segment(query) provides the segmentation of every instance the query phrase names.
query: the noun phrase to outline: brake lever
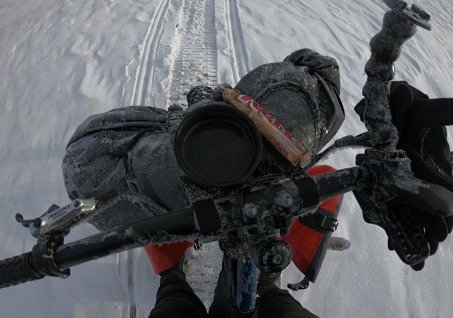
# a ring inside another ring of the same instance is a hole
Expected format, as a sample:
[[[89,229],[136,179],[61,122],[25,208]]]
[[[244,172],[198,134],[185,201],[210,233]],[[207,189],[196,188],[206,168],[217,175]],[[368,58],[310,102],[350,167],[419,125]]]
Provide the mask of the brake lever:
[[[70,228],[89,216],[95,209],[96,203],[94,199],[77,199],[71,203],[60,208],[59,206],[53,205],[40,217],[33,219],[25,220],[21,214],[15,214],[16,221],[20,223],[25,227],[29,229],[30,233],[39,240],[45,240],[51,236],[57,234],[65,235],[69,233]]]

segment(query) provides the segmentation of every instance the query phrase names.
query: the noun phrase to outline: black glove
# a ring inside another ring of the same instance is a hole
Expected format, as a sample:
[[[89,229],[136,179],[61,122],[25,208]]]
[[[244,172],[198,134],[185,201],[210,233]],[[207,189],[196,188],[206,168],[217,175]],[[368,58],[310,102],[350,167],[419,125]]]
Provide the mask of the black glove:
[[[290,62],[297,66],[306,66],[308,67],[317,73],[325,80],[329,82],[334,87],[337,92],[340,92],[340,79],[339,68],[338,64],[335,59],[328,56],[322,55],[314,51],[305,48],[296,51],[292,53],[284,59],[284,62]]]
[[[430,100],[428,96],[405,82],[392,82],[391,88],[390,103],[392,115],[392,121],[398,130],[400,137],[397,148],[405,150],[410,160],[415,177],[428,182],[439,185],[453,192],[452,169],[450,159],[450,150],[444,125],[453,124],[453,99],[444,99]],[[381,209],[385,214],[383,222],[375,217],[372,210],[377,208],[369,204],[371,192],[366,190],[354,193],[364,213],[365,221],[378,225],[384,228],[388,236],[388,246],[390,250],[395,250],[401,259],[415,270],[421,270],[424,265],[424,259],[436,252],[439,243],[446,239],[447,235],[452,232],[453,216],[445,217],[431,211],[426,211],[412,207],[401,198],[395,198],[382,204]],[[365,100],[363,100],[355,108],[356,112],[362,116],[365,108]]]

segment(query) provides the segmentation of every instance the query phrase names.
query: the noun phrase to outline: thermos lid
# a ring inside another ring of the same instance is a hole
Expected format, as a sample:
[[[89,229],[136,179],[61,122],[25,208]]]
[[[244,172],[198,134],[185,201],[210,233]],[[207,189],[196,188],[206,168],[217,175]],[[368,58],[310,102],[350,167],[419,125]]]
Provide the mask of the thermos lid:
[[[227,187],[239,185],[247,179],[255,170],[261,158],[262,148],[262,140],[258,129],[249,117],[226,103],[218,102],[213,102],[189,111],[177,129],[174,146],[176,158],[179,166],[193,181],[203,186],[214,187]]]

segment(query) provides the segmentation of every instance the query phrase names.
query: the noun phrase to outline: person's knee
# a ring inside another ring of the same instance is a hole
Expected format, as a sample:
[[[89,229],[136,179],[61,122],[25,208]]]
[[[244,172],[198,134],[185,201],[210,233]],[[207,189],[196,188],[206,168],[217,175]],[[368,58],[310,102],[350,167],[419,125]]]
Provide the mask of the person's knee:
[[[207,317],[207,311],[200,299],[196,295],[185,279],[185,276],[181,269],[176,268],[167,274],[161,277],[161,283],[157,294],[155,307],[150,313],[149,318],[174,317],[187,317],[192,318]]]

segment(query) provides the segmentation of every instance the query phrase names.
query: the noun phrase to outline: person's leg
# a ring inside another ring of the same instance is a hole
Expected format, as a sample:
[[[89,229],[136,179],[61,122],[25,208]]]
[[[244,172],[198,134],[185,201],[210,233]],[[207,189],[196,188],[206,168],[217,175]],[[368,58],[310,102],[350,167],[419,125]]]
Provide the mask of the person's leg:
[[[261,274],[258,284],[258,292],[259,296],[257,302],[257,309],[254,317],[261,318],[316,318],[317,316],[301,306],[301,304],[290,295],[288,291],[278,288],[274,283],[270,275]]]
[[[204,318],[208,317],[206,309],[200,299],[195,294],[193,290],[187,282],[184,272],[178,267],[176,267],[161,274],[161,280],[159,289],[157,293],[155,306],[148,318],[177,318],[181,317],[188,318]]]
[[[209,310],[209,317],[216,318],[233,318],[237,317],[246,318],[247,316],[240,314],[236,307],[235,302],[232,297],[232,293],[236,291],[234,289],[235,284],[234,280],[236,279],[236,260],[228,257],[224,255],[223,259],[222,268],[216,286],[214,298]]]
[[[209,317],[227,318],[230,316],[227,310],[225,310],[225,306],[230,309],[232,305],[232,301],[229,296],[230,292],[228,289],[230,285],[228,281],[228,276],[226,273],[228,270],[228,264],[224,264],[226,263],[225,256],[222,265],[222,269],[219,275],[215,291],[214,298],[209,310]]]

